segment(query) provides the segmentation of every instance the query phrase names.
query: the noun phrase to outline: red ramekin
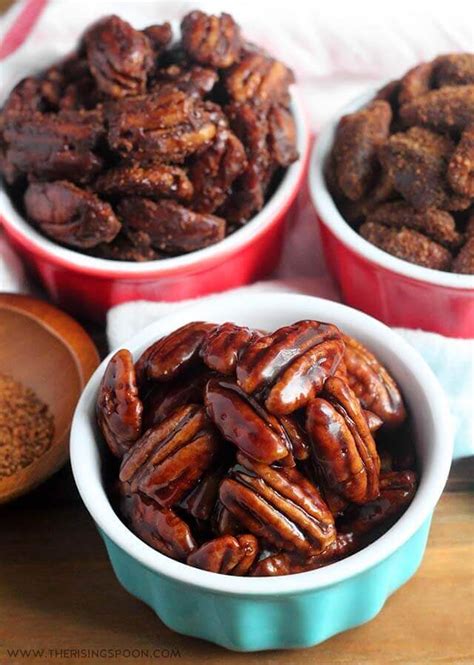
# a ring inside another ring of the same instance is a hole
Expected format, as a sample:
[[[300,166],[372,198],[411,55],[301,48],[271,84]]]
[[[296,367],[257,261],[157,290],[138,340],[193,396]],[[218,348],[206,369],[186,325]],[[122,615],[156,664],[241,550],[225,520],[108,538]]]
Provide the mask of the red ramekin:
[[[285,218],[303,182],[309,147],[309,131],[305,113],[298,95],[293,91],[292,106],[297,132],[297,143],[300,159],[289,167],[276,191],[260,212],[243,227],[217,244],[189,254],[162,260],[142,263],[121,262],[91,257],[58,245],[42,235],[19,214],[3,190],[0,197],[0,219],[7,237],[28,268],[41,282],[54,302],[75,314],[89,319],[102,320],[110,307],[131,300],[173,301],[196,297],[237,287],[259,279],[271,272],[278,263],[283,243]]]
[[[425,268],[394,257],[365,240],[343,219],[329,192],[324,178],[324,165],[332,147],[335,131],[341,115],[355,111],[375,96],[373,91],[346,106],[338,117],[326,126],[320,134],[312,152],[309,169],[309,182],[311,197],[318,217],[323,247],[327,265],[338,283],[344,301],[351,306],[365,312],[391,326],[418,328],[451,337],[468,338],[474,337],[474,276],[451,273]]]

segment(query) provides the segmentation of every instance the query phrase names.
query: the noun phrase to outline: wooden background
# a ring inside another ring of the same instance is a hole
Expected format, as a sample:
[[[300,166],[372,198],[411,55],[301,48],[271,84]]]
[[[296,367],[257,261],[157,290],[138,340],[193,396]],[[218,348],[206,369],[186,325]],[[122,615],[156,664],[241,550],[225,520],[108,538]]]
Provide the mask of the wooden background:
[[[116,581],[101,541],[76,491],[69,466],[29,496],[0,509],[0,665],[36,663],[126,663],[173,662],[185,665],[202,661],[227,665],[258,664],[378,665],[382,664],[417,665],[474,663],[474,458],[455,463],[446,490],[437,506],[425,558],[415,577],[389,600],[380,615],[370,623],[335,637],[323,644],[308,650],[251,654],[232,653],[198,640],[177,635],[165,627],[149,608],[127,594]],[[74,658],[73,649],[114,650],[107,658],[88,657]],[[43,653],[8,656],[8,649],[44,649]],[[12,2],[0,0],[0,13]],[[140,657],[129,657],[134,649],[142,653]]]

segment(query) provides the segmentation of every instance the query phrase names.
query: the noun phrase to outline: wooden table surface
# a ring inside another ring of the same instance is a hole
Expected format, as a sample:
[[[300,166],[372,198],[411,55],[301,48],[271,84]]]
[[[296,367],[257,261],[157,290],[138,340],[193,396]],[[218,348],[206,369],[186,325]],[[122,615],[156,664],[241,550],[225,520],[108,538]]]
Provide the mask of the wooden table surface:
[[[202,661],[222,664],[324,664],[377,665],[381,663],[398,665],[444,663],[451,665],[474,662],[474,459],[457,463],[452,470],[448,486],[437,507],[424,561],[413,579],[389,599],[381,614],[368,624],[340,635],[313,649],[253,654],[232,653],[199,640],[178,635],[166,628],[149,608],[127,594],[116,581],[101,541],[78,495],[68,466],[30,496],[0,508],[0,665],[36,663],[126,663],[175,662],[185,665]],[[0,0],[0,12],[11,4],[11,0]],[[11,649],[24,651],[14,656]],[[79,659],[74,651],[83,649]]]

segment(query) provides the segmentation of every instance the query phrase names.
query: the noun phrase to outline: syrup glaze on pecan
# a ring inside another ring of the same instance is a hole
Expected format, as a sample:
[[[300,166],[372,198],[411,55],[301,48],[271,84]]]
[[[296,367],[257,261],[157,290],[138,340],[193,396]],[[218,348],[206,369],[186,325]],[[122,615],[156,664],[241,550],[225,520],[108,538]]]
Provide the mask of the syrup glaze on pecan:
[[[130,353],[124,349],[113,356],[106,370],[97,399],[97,423],[112,454],[121,459],[117,491],[119,511],[136,536],[161,553],[207,571],[232,575],[267,576],[302,572],[328,565],[361,549],[385,532],[410,504],[417,487],[416,462],[409,422],[398,385],[388,371],[368,349],[332,324],[303,320],[269,334],[230,322],[218,324],[197,321],[183,326],[147,347],[134,366]],[[284,400],[290,382],[285,379],[291,369],[291,376],[304,376],[304,399]],[[327,355],[331,345],[337,345],[338,360],[321,374],[321,354]],[[269,395],[273,395],[272,403],[288,405],[287,413],[273,413],[268,409]],[[302,358],[306,371],[300,374]]]

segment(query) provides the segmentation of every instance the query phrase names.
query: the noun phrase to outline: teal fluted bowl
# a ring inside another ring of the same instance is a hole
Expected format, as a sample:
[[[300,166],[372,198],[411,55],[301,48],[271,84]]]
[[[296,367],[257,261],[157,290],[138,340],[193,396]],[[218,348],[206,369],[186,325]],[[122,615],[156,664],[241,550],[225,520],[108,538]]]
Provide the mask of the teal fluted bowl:
[[[387,598],[416,572],[424,553],[433,511],[447,478],[452,457],[452,431],[446,400],[436,378],[421,357],[397,334],[371,317],[339,304],[307,296],[274,294],[222,295],[210,302],[187,308],[150,326],[125,345],[137,357],[152,341],[193,320],[230,321],[255,327],[272,329],[303,319],[311,318],[333,322],[368,346],[392,372],[401,387],[412,418],[421,473],[419,487],[412,503],[395,525],[371,545],[343,560],[314,571],[271,578],[232,577],[196,569],[162,555],[137,538],[116,515],[105,492],[102,477],[103,444],[96,427],[94,413],[97,390],[108,359],[104,360],[89,382],[76,409],[71,435],[71,459],[75,480],[84,503],[97,524],[118,580],[127,591],[150,606],[168,627],[178,632],[208,640],[230,649],[242,651],[309,647],[372,619],[382,608]]]

